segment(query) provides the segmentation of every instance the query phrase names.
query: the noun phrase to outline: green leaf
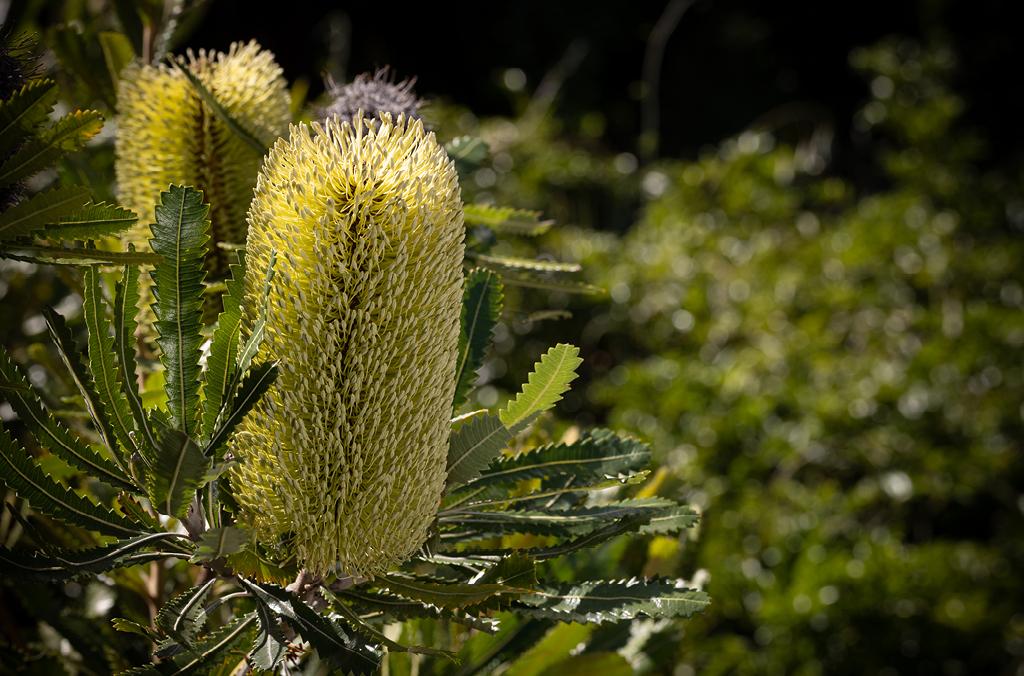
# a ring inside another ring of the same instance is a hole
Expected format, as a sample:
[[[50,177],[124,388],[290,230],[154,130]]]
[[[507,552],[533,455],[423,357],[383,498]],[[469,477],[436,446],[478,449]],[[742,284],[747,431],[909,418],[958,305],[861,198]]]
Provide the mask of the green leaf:
[[[456,385],[453,408],[457,410],[465,401],[468,394],[477,380],[477,372],[481,366],[502,309],[503,299],[502,285],[497,275],[486,270],[476,269],[471,271],[466,280],[461,311],[461,328],[458,346],[458,353],[456,373]]]
[[[392,652],[404,652],[417,654],[453,657],[454,653],[448,651],[435,649],[423,646],[411,646],[399,643],[391,639],[366,622],[355,612],[343,603],[329,590],[324,589],[322,593],[330,601],[334,602],[332,608],[342,616],[344,622],[356,633],[372,642],[385,647]]]
[[[152,227],[152,249],[163,258],[153,272],[155,302],[153,306],[162,354],[161,360],[165,368],[167,404],[174,426],[189,436],[198,430],[199,404],[199,362],[203,339],[201,335],[203,286],[210,225],[208,218],[209,206],[203,203],[203,194],[192,188],[172,185],[162,196],[156,211],[156,222]]]
[[[41,135],[33,138],[21,145],[0,167],[0,185],[7,185],[27,177],[50,165],[66,153],[80,149],[89,139],[100,131],[103,125],[103,117],[96,111],[73,111],[57,121],[51,128]]]
[[[0,425],[0,482],[28,501],[34,509],[65,522],[107,535],[119,537],[131,537],[139,535],[142,531],[141,527],[124,517],[96,504],[58,483],[48,476],[43,471],[21,446],[16,443],[4,428]]]
[[[507,676],[539,676],[545,669],[563,664],[565,661],[578,646],[586,643],[593,631],[593,626],[575,624],[561,624],[553,627],[541,640],[510,664],[506,672]],[[570,672],[573,673],[595,673],[605,676],[603,671],[595,672]]]
[[[211,561],[237,553],[246,548],[251,539],[250,533],[243,528],[230,526],[208,529],[200,537],[195,552],[189,562],[194,563]]]
[[[210,461],[196,444],[185,433],[175,429],[166,429],[158,439],[157,455],[151,459],[152,470],[147,476],[147,488],[153,505],[162,513],[184,519],[191,502],[204,476],[210,468]]]
[[[174,656],[174,662],[177,668],[169,673],[176,675],[195,673],[202,667],[217,659],[223,659],[224,655],[238,650],[237,646],[241,645],[249,640],[252,634],[250,630],[258,618],[254,612],[234,618],[227,624],[217,629],[193,644],[190,651]]]
[[[98,38],[104,61],[108,71],[113,91],[117,92],[121,70],[133,60],[136,55],[130,40],[123,33],[112,31],[103,31],[98,34]]]
[[[371,615],[376,614],[399,620],[423,618],[442,619],[467,626],[488,633],[496,632],[495,622],[489,618],[478,618],[468,614],[453,610],[440,608],[389,595],[365,591],[361,588],[346,590],[340,593],[360,614]]]
[[[257,318],[251,330],[251,334],[239,353],[234,377],[228,389],[228,395],[227,399],[231,399],[240,382],[242,377],[246,374],[262,343],[265,333],[267,310],[276,261],[276,251],[271,251],[264,277],[264,281],[260,298],[259,306],[255,309],[257,313]]]
[[[594,581],[550,587],[522,597],[517,603],[517,611],[533,617],[552,619],[564,622],[599,623],[606,621],[630,620],[639,617],[662,618],[689,617],[707,607],[711,601],[705,592],[686,587],[681,581],[666,579],[640,580],[635,579],[618,581]]]
[[[0,548],[0,568],[6,568],[10,575],[38,577],[52,581],[67,580],[84,575],[94,575],[121,567],[127,563],[134,565],[151,560],[159,560],[167,557],[167,552],[145,552],[151,556],[138,556],[140,550],[149,549],[161,543],[171,542],[183,536],[172,533],[151,533],[125,539],[100,547],[81,550],[63,551],[50,551],[46,554],[27,555]]]
[[[66,186],[39,193],[0,214],[0,241],[7,241],[42,230],[50,223],[58,222],[61,218],[71,216],[89,200],[89,193],[81,186]]]
[[[618,519],[634,517],[644,518],[648,521],[678,507],[677,503],[665,499],[651,498],[617,502],[609,504],[564,510],[496,511],[477,511],[469,509],[459,509],[439,517],[440,524],[459,528],[458,537],[462,539],[489,537],[496,535],[512,533],[527,533],[549,535],[578,535],[591,532]],[[448,534],[442,533],[440,538],[445,539]]]
[[[272,671],[276,669],[287,655],[289,642],[281,628],[279,621],[266,604],[262,603],[256,603],[256,610],[260,623],[260,630],[247,657],[248,662],[255,670]]]
[[[354,637],[340,624],[319,614],[290,592],[276,585],[268,584],[254,584],[241,579],[241,583],[257,601],[266,604],[273,613],[286,618],[293,627],[317,652],[320,658],[342,669],[345,674],[349,670],[357,674],[377,673],[382,655],[379,651]]]
[[[541,561],[557,558],[582,549],[597,546],[619,535],[637,532],[644,524],[649,522],[649,517],[641,513],[621,518],[574,539],[549,547],[532,547],[520,551],[536,560]],[[502,550],[488,550],[466,549],[459,548],[459,553],[469,557],[499,555]]]
[[[133,491],[137,489],[118,467],[92,450],[47,411],[40,399],[36,396],[25,376],[4,348],[0,345],[0,390],[22,421],[41,444],[58,457],[92,477],[110,485]]]
[[[448,453],[446,489],[461,485],[477,477],[481,471],[488,466],[513,437],[496,415],[486,412],[481,415],[475,415],[451,433]]]
[[[81,248],[13,243],[0,248],[0,257],[47,265],[95,265],[110,266],[133,265],[152,265],[160,262],[160,256],[146,252],[121,252],[105,251],[93,248]]]
[[[553,220],[540,220],[541,212],[482,204],[465,204],[464,209],[465,221],[466,225],[486,226],[499,233],[526,236],[538,236],[547,232],[553,224]]]
[[[228,111],[189,68],[183,58],[171,59],[171,64],[183,73],[200,98],[219,120],[233,133],[246,143],[261,156],[267,152],[270,143],[266,143],[258,138],[231,115]]]
[[[572,345],[560,343],[548,350],[535,365],[520,393],[500,413],[501,420],[511,432],[516,433],[522,430],[528,423],[531,416],[549,409],[562,398],[562,394],[568,390],[571,382],[577,377],[576,370],[583,360],[578,357],[579,349]]]
[[[572,477],[574,485],[586,485],[588,481],[621,478],[627,473],[640,470],[650,462],[650,451],[648,446],[639,440],[604,429],[596,429],[589,431],[574,443],[559,443],[542,446],[512,457],[500,457],[477,479],[465,487],[467,491],[485,486],[499,484],[510,485],[528,479],[550,480],[555,478]]]
[[[155,623],[157,627],[183,645],[188,647],[204,626],[207,618],[204,604],[216,580],[215,578],[201,585],[194,586],[178,594],[166,602],[160,609],[155,619]]]
[[[57,100],[58,92],[55,81],[47,79],[29,81],[22,88],[0,103],[0,157],[6,157],[15,146],[47,120]]]
[[[230,436],[234,429],[254,406],[262,395],[266,392],[276,379],[278,374],[277,362],[270,362],[257,365],[251,368],[239,387],[230,408],[230,412],[223,420],[211,438],[204,451],[207,456],[219,458],[219,448]]]
[[[86,271],[84,282],[84,298],[83,311],[88,333],[88,358],[90,370],[93,376],[98,396],[98,404],[111,425],[115,437],[130,456],[137,448],[131,435],[134,431],[134,421],[121,385],[115,360],[114,340],[110,333],[110,325],[106,315],[106,306],[102,298],[101,280],[98,267],[90,266]]]
[[[519,271],[542,273],[578,273],[581,269],[580,264],[558,262],[514,257],[494,256],[471,252],[466,255],[486,268],[493,270],[500,274]]]
[[[441,608],[456,609],[479,605],[496,597],[520,595],[527,589],[498,583],[485,584],[436,581],[427,581],[398,573],[377,576],[372,584],[373,588],[411,600],[432,604]]]
[[[38,235],[51,239],[95,239],[117,234],[133,226],[138,220],[138,216],[130,210],[119,206],[105,203],[88,203],[70,215],[60,217],[57,221],[50,224]]]
[[[157,446],[144,409],[138,387],[136,352],[137,348],[136,334],[139,297],[138,282],[138,271],[134,266],[126,265],[123,270],[121,279],[116,286],[114,308],[114,344],[120,376],[120,382],[137,428],[142,433],[144,446],[143,457],[154,454]]]
[[[603,288],[577,280],[534,271],[505,268],[502,272],[502,281],[507,286],[514,286],[541,290],[588,295],[599,295],[604,293]]]
[[[473,168],[483,162],[489,154],[489,149],[486,143],[480,138],[468,136],[460,136],[450,141],[444,146],[450,158],[455,162],[460,174]]]
[[[239,252],[235,263],[231,265],[231,278],[227,283],[227,291],[222,297],[224,310],[220,315],[212,338],[204,376],[203,393],[203,433],[208,437],[213,434],[217,420],[228,399],[228,391],[233,377],[239,346],[241,331],[241,301],[244,295],[245,257]]]

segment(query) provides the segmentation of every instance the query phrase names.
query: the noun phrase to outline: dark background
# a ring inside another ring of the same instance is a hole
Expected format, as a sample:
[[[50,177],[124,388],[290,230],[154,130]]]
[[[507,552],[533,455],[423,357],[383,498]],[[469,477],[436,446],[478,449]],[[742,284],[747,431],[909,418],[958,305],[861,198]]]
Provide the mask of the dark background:
[[[661,82],[661,155],[689,157],[702,148],[798,101],[813,115],[836,123],[836,159],[841,167],[856,144],[848,123],[867,95],[866,85],[848,65],[850,50],[892,34],[951,44],[960,60],[956,87],[970,104],[966,120],[1002,140],[990,156],[995,161],[1012,159],[1023,146],[1024,92],[1019,85],[1022,63],[1021,32],[1024,16],[1021,3],[996,0],[953,1],[949,0],[830,2],[815,0],[697,0],[680,22],[666,47]],[[575,42],[586,46],[585,58],[560,91],[558,112],[568,120],[590,111],[601,111],[608,121],[603,141],[611,151],[635,150],[641,123],[639,89],[644,52],[651,30],[667,3],[650,1],[524,0],[514,3],[478,3],[460,8],[457,3],[324,3],[293,0],[286,3],[241,3],[212,0],[200,28],[188,38],[188,46],[224,49],[231,41],[254,38],[274,52],[289,78],[310,77],[313,96],[322,88],[318,75],[328,70],[350,75],[389,64],[400,76],[417,76],[420,95],[454,100],[481,115],[511,113],[509,93],[500,86],[503,68],[521,68],[527,76],[526,91],[531,91]]]

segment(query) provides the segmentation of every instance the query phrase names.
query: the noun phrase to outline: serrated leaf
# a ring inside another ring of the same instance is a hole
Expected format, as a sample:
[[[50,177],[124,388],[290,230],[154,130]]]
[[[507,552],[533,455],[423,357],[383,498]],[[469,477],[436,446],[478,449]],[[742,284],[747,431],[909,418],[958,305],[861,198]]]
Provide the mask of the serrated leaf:
[[[548,350],[535,365],[520,393],[500,413],[501,420],[512,433],[517,433],[524,428],[531,416],[549,409],[562,398],[562,394],[568,390],[571,382],[577,377],[576,370],[583,360],[578,357],[579,349],[572,345],[560,343]]]
[[[277,668],[287,654],[289,642],[280,627],[279,621],[265,604],[256,602],[256,610],[260,623],[260,631],[257,635],[253,646],[247,656],[248,661],[255,670],[271,671]]]
[[[138,282],[138,271],[134,266],[126,265],[123,270],[121,279],[116,286],[114,305],[114,346],[117,358],[116,362],[120,373],[120,383],[135,422],[136,429],[142,433],[143,457],[154,454],[157,444],[144,409],[139,391],[138,384],[136,352],[137,348],[136,335],[139,297]]]
[[[84,295],[83,312],[88,333],[88,360],[98,396],[98,403],[122,447],[130,455],[137,449],[132,437],[134,423],[129,406],[121,385],[115,360],[114,341],[106,314],[106,306],[102,297],[100,274],[98,267],[90,266],[86,271],[84,282]]]
[[[68,523],[107,535],[119,537],[134,537],[142,532],[141,527],[124,517],[96,504],[58,483],[46,475],[22,447],[15,442],[4,428],[0,425],[0,482],[29,502],[33,509]]]
[[[253,584],[242,580],[242,584],[258,601],[266,604],[270,611],[287,619],[296,631],[313,646],[320,658],[344,670],[348,669],[357,674],[376,673],[382,656],[378,649],[353,636],[340,624],[319,614],[290,592],[276,585],[266,584]]]
[[[594,629],[592,626],[573,624],[560,624],[554,626],[541,640],[512,662],[506,672],[507,676],[539,676],[547,669],[561,666],[572,653],[581,645],[586,643]],[[566,673],[592,673],[608,676],[602,671],[595,672],[563,672]]]
[[[378,576],[372,584],[373,588],[411,600],[432,604],[438,607],[456,609],[479,605],[497,597],[518,595],[524,592],[525,588],[496,583],[484,584],[420,580],[414,577],[397,573]]]
[[[80,352],[70,331],[63,317],[50,308],[43,308],[42,314],[62,361],[80,394],[98,435],[104,447],[108,449],[120,469],[125,470],[126,463],[117,446],[111,424],[102,405],[93,376],[81,360]],[[123,476],[128,488],[133,487],[126,471]]]
[[[489,537],[495,535],[511,533],[528,533],[546,535],[575,536],[591,532],[617,519],[637,517],[648,521],[678,507],[676,503],[665,499],[650,498],[617,502],[609,504],[562,510],[484,511],[461,509],[448,513],[439,518],[439,524],[460,529],[454,534],[441,533],[442,540],[457,537],[461,539]]]
[[[447,465],[446,489],[461,485],[477,477],[481,471],[488,466],[513,437],[496,415],[485,412],[471,418],[460,427],[453,431],[450,438]]]
[[[502,274],[502,280],[505,285],[542,290],[587,295],[599,295],[604,293],[604,289],[576,279],[555,276],[550,274],[527,270],[503,269]]]
[[[24,244],[17,242],[0,247],[0,258],[6,258],[44,265],[69,265],[73,266],[90,265],[112,266],[133,265],[153,265],[160,261],[160,256],[147,252],[127,252],[105,251],[93,248],[85,248]]]
[[[248,545],[251,539],[249,532],[242,528],[231,526],[208,529],[200,537],[190,562],[197,563],[214,560],[240,552]]]
[[[497,484],[512,484],[527,479],[549,480],[560,477],[573,477],[573,485],[586,485],[588,481],[621,477],[625,473],[638,471],[650,462],[650,451],[648,446],[639,440],[604,429],[589,430],[577,442],[549,444],[511,457],[500,457],[475,480],[465,487],[466,491]]]
[[[0,103],[0,157],[6,157],[16,145],[40,125],[47,120],[58,97],[58,92],[54,81],[46,79],[29,81],[22,88]]]
[[[500,274],[523,271],[530,273],[578,273],[581,269],[581,265],[574,263],[568,263],[515,257],[495,256],[477,253],[471,253],[466,255],[481,265]]]
[[[39,235],[51,239],[96,239],[117,234],[133,226],[138,220],[138,216],[131,210],[105,202],[95,203],[90,202],[69,215],[63,216],[48,225]]]
[[[121,617],[116,617],[111,620],[111,624],[116,631],[135,634],[143,636],[152,641],[156,638],[153,633],[148,627],[144,626],[137,622]]]
[[[4,212],[0,216],[0,241],[7,241],[43,230],[48,224],[57,222],[60,218],[70,216],[82,207],[89,199],[88,191],[80,186],[64,186],[36,194]]]
[[[28,555],[0,548],[0,567],[6,568],[11,575],[39,577],[49,580],[66,580],[83,575],[94,575],[123,566],[131,556],[131,566],[149,560],[159,560],[167,557],[169,553],[160,551],[143,553],[151,556],[137,556],[141,551],[155,546],[162,542],[169,542],[181,538],[176,533],[150,533],[129,538],[101,547],[79,550],[51,550],[46,554]]]
[[[220,314],[211,342],[209,355],[206,362],[203,389],[204,397],[202,422],[204,435],[208,437],[213,434],[216,422],[227,400],[228,391],[233,378],[239,346],[241,327],[241,300],[244,294],[245,256],[238,252],[236,260],[231,266],[231,277],[227,284],[227,291],[222,297],[224,311]]]
[[[237,647],[249,641],[248,637],[252,634],[251,629],[257,620],[256,613],[252,612],[232,619],[229,623],[217,629],[193,644],[190,651],[173,657],[177,669],[170,673],[181,675],[193,673],[217,659],[222,659],[224,654],[237,650]]]
[[[117,91],[121,70],[135,58],[136,54],[129,38],[122,33],[114,31],[101,31],[98,35],[98,39],[106,67],[109,74],[113,91]]]
[[[392,652],[404,652],[417,654],[454,657],[454,652],[430,648],[425,646],[412,646],[403,644],[391,639],[366,622],[355,612],[338,599],[331,591],[324,589],[322,593],[330,601],[334,602],[332,608],[342,617],[344,622],[357,634],[374,643],[385,647]]]
[[[162,362],[165,368],[167,404],[174,426],[188,435],[198,431],[200,354],[203,340],[201,335],[203,283],[206,275],[204,263],[209,239],[210,222],[208,218],[209,206],[204,204],[202,193],[192,188],[172,185],[162,196],[156,211],[156,222],[152,227],[151,249],[163,258],[153,272],[156,322]]]
[[[552,220],[541,220],[541,212],[484,204],[465,204],[464,209],[465,223],[469,225],[486,226],[497,232],[513,235],[530,236],[538,236],[548,231],[553,224]]]
[[[459,338],[456,374],[456,386],[453,404],[453,409],[458,409],[465,401],[477,378],[477,372],[482,365],[486,351],[492,339],[493,331],[502,310],[503,294],[500,280],[496,274],[485,270],[475,269],[467,276],[461,310],[461,329]]]
[[[103,482],[130,490],[137,490],[121,470],[107,459],[97,454],[48,412],[34,392],[25,376],[3,347],[0,345],[0,391],[36,439],[54,455]]]
[[[637,617],[664,618],[689,617],[707,607],[711,601],[705,592],[686,587],[682,581],[665,579],[643,580],[632,579],[619,581],[593,581],[549,587],[520,598],[516,605],[518,612],[531,616],[568,622],[599,623],[606,621],[630,620]]]
[[[268,151],[269,144],[258,138],[228,112],[228,111],[190,69],[183,58],[170,60],[172,65],[182,72],[202,101],[219,120],[234,134],[262,156]]]
[[[155,623],[158,628],[186,647],[190,646],[192,642],[205,625],[207,619],[204,604],[216,580],[212,579],[203,584],[192,587],[176,595],[165,603],[160,609],[155,619]]]
[[[102,129],[103,117],[95,110],[72,112],[60,119],[47,131],[26,141],[0,167],[0,185],[7,185],[27,177],[50,165],[66,153],[80,149],[88,140]]]
[[[256,365],[249,370],[238,389],[231,404],[230,411],[216,429],[204,451],[207,456],[219,458],[220,446],[228,439],[235,428],[269,388],[277,378],[278,372],[277,362],[271,362]]]
[[[361,588],[339,593],[361,614],[380,614],[390,619],[400,620],[421,618],[442,619],[446,620],[492,634],[496,631],[495,621],[488,618],[479,618],[455,610],[426,605],[395,596],[365,591]]]
[[[147,477],[147,488],[151,501],[156,509],[162,513],[184,519],[191,502],[204,476],[209,470],[211,462],[190,438],[180,430],[167,429],[159,436],[156,456],[150,459],[152,468]]]

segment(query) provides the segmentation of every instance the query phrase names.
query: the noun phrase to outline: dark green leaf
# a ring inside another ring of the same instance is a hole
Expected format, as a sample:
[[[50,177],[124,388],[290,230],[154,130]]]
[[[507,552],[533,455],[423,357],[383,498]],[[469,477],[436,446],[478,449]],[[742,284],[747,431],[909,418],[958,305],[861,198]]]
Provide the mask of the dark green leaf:
[[[0,390],[22,421],[42,445],[59,458],[103,482],[130,490],[137,490],[125,474],[113,463],[96,453],[49,413],[31,388],[27,379],[2,346],[0,346]]]
[[[231,265],[231,277],[227,284],[226,293],[222,296],[224,310],[220,315],[212,339],[204,377],[203,428],[204,435],[208,437],[213,434],[217,420],[227,401],[228,390],[233,377],[239,346],[240,337],[241,301],[244,294],[245,259],[243,254],[238,253],[236,262]]]
[[[522,594],[525,588],[496,583],[482,584],[435,581],[427,581],[397,573],[378,576],[372,584],[373,588],[415,601],[432,604],[439,607],[456,609],[479,605],[496,597]]]
[[[204,476],[209,471],[210,461],[190,438],[178,429],[167,429],[159,436],[156,456],[150,459],[153,470],[147,475],[147,488],[153,505],[162,513],[184,519],[191,502]]]
[[[51,551],[47,554],[27,555],[17,552],[0,549],[0,567],[6,568],[10,575],[39,577],[50,580],[66,580],[86,574],[93,575],[121,567],[129,557],[162,543],[172,542],[182,537],[172,533],[152,533],[129,538],[101,547],[82,550],[64,551]],[[149,552],[156,561],[167,557],[166,552]],[[131,560],[134,565],[145,561],[136,557]]]
[[[104,203],[88,203],[69,215],[63,216],[47,225],[45,230],[36,234],[47,238],[67,240],[76,239],[94,239],[117,234],[133,226],[138,220],[138,216],[133,212],[120,206]]]
[[[116,288],[114,307],[114,341],[120,375],[120,382],[137,428],[142,433],[143,439],[139,442],[144,444],[145,456],[154,454],[157,445],[144,410],[139,392],[136,355],[137,345],[136,334],[139,297],[138,282],[138,272],[134,266],[126,265],[123,270],[121,279]]]
[[[501,283],[497,275],[489,271],[476,269],[470,273],[466,279],[461,312],[461,328],[458,346],[458,354],[456,370],[456,385],[453,408],[457,410],[465,401],[477,378],[477,372],[481,366],[487,349],[491,341],[493,331],[502,310],[503,296]]]
[[[211,222],[207,219],[209,207],[203,203],[202,193],[190,187],[172,186],[163,194],[156,210],[156,222],[152,227],[152,249],[163,258],[153,271],[156,323],[164,367],[168,409],[171,414],[174,426],[189,436],[198,430],[199,404],[199,369],[200,353],[203,340],[201,335],[203,283],[205,278],[205,260]]]
[[[247,531],[239,527],[230,526],[208,529],[200,537],[195,552],[190,561],[196,563],[211,561],[242,551],[249,544],[251,537]]]
[[[133,537],[142,533],[142,528],[124,517],[94,503],[53,480],[35,462],[10,436],[6,430],[0,427],[0,482],[28,501],[35,510],[54,517],[67,523],[108,535],[120,537]]]
[[[193,673],[217,659],[222,659],[225,655],[239,650],[239,646],[247,644],[251,641],[253,623],[257,621],[256,613],[250,613],[234,618],[231,622],[217,629],[193,644],[190,651],[175,656],[174,661],[177,668],[169,672],[175,676]]]
[[[50,165],[66,153],[80,149],[88,139],[98,133],[103,125],[103,119],[98,111],[73,111],[60,119],[46,132],[27,141],[16,150],[13,155],[0,165],[0,185],[7,185],[27,177]]]
[[[260,630],[250,651],[247,658],[251,666],[256,669],[266,671],[274,671],[287,655],[289,641],[282,630],[278,619],[266,604],[258,602],[255,607],[260,623]]]
[[[84,297],[83,312],[88,332],[88,358],[90,370],[93,376],[98,397],[98,404],[113,430],[114,435],[129,455],[137,449],[132,437],[134,423],[128,402],[123,391],[115,362],[114,343],[102,296],[100,273],[98,267],[90,266],[86,271],[84,282]]]
[[[39,193],[0,214],[0,241],[7,241],[45,229],[48,224],[56,222],[61,218],[71,216],[89,200],[89,193],[81,186],[66,186]]]
[[[393,652],[405,652],[417,654],[444,656],[453,656],[452,652],[421,646],[408,646],[392,640],[362,619],[358,614],[337,599],[335,595],[328,590],[324,590],[324,594],[327,599],[334,602],[333,607],[342,617],[347,625],[356,633],[363,636],[367,640],[382,646]]]
[[[665,579],[644,580],[633,579],[618,581],[594,581],[550,587],[522,597],[517,603],[517,611],[532,616],[568,622],[599,623],[605,621],[631,620],[637,617],[666,618],[689,617],[707,607],[710,602],[708,595],[702,591],[685,587],[681,581]]]
[[[42,79],[29,82],[0,104],[0,157],[6,157],[15,146],[40,125],[47,120],[58,97],[58,92],[55,81]]]
[[[98,265],[107,266],[136,265],[150,265],[160,262],[160,256],[146,252],[119,252],[105,251],[93,248],[82,248],[14,243],[0,248],[0,257],[47,265]]]
[[[216,580],[212,579],[205,583],[191,588],[174,596],[161,607],[155,619],[156,626],[183,645],[188,647],[205,625],[207,619],[204,604]]]
[[[448,452],[446,488],[450,489],[463,484],[477,477],[482,469],[487,467],[508,443],[513,437],[495,414],[485,413],[473,416],[451,433]]]
[[[227,440],[237,425],[253,407],[276,379],[278,373],[277,362],[270,362],[256,365],[250,369],[238,389],[231,404],[230,412],[223,420],[213,435],[204,451],[209,457],[219,457],[218,451],[220,446]]]
[[[481,265],[500,274],[511,272],[544,273],[578,273],[582,268],[577,264],[521,258],[494,256],[470,252],[467,256]]]

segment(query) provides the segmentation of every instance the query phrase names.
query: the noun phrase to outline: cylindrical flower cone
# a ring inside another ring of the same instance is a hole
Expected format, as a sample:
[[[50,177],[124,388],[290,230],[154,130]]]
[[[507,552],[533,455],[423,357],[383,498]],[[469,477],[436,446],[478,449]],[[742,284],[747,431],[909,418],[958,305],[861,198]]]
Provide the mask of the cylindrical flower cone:
[[[265,275],[272,256],[276,256],[261,358],[281,360],[279,379],[241,425],[230,446],[241,462],[231,477],[244,516],[266,540],[290,534],[300,564],[316,574],[332,570],[363,576],[378,574],[409,557],[422,545],[439,504],[444,483],[460,316],[464,228],[460,191],[454,166],[441,146],[419,121],[384,114],[377,120],[292,126],[290,136],[275,143],[260,174],[249,215],[244,326],[250,331],[261,310]]]

